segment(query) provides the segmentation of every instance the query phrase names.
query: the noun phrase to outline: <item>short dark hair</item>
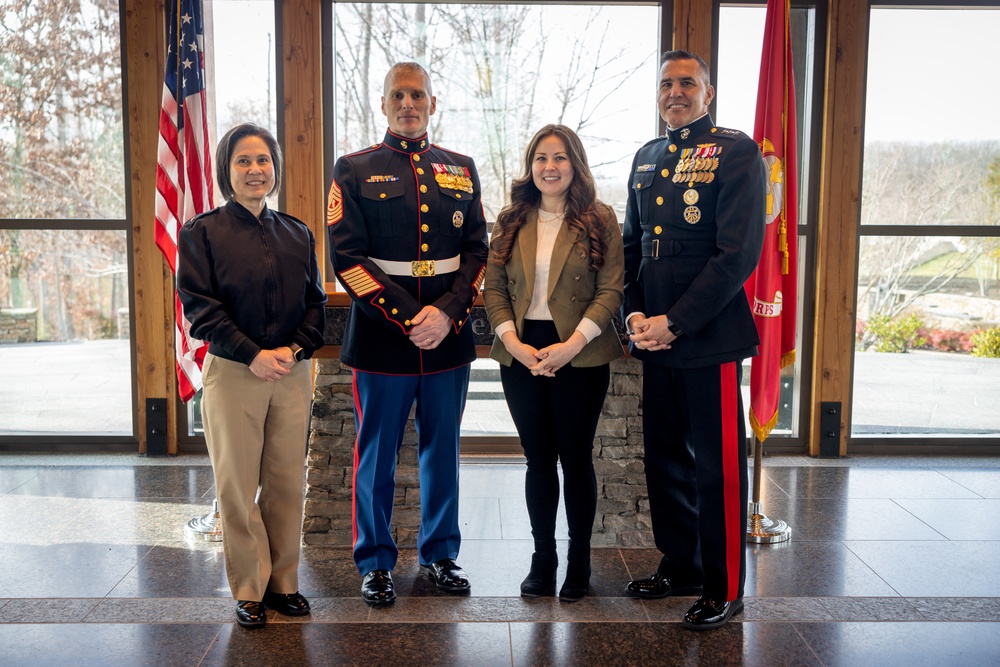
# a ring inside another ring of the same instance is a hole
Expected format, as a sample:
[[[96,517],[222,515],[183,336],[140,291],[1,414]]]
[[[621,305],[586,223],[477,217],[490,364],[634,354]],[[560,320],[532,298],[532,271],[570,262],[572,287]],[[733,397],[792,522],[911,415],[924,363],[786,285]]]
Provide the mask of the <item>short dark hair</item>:
[[[235,196],[230,177],[230,162],[237,143],[242,139],[249,136],[258,137],[264,141],[270,151],[274,174],[274,184],[267,196],[271,195],[280,188],[283,160],[282,153],[277,141],[270,131],[254,123],[243,123],[230,129],[218,142],[216,153],[216,181],[222,195],[226,200],[232,200]]]
[[[701,57],[696,54],[679,49],[664,52],[661,58],[660,65],[661,71],[666,62],[677,60],[692,60],[696,61],[704,77],[704,81],[706,85],[711,85],[711,78],[709,66]]]

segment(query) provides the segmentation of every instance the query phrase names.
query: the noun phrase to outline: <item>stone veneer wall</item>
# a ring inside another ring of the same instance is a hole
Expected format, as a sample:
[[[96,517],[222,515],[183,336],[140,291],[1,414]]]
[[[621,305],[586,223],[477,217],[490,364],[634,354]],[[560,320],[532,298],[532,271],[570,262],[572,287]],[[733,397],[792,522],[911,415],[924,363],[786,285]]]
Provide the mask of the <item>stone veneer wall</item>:
[[[21,343],[34,342],[38,341],[37,330],[38,313],[37,308],[19,308],[15,309],[0,309],[0,343]]]
[[[594,458],[599,498],[593,538],[593,546],[649,546],[653,544],[642,456],[641,397],[641,363],[629,357],[612,362],[611,383],[594,443]],[[314,545],[352,546],[352,489],[355,434],[351,370],[334,359],[319,359],[309,444],[303,542]],[[411,414],[397,464],[393,534],[400,547],[415,547],[420,518],[419,501],[419,475],[416,452],[416,434]],[[327,343],[339,345],[344,313],[328,307]],[[485,344],[493,338],[482,312],[473,312],[478,344]]]

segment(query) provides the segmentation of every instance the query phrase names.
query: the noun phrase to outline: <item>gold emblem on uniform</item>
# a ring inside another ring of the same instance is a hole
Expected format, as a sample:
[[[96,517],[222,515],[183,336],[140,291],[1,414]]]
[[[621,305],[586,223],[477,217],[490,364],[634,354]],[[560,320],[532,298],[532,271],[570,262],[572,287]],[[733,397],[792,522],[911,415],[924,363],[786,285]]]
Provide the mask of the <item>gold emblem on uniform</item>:
[[[674,144],[670,144],[669,147],[669,151],[672,153],[677,151],[677,146]]]
[[[699,194],[697,190],[693,189],[689,189],[684,193],[683,198],[684,202],[689,205],[693,205],[697,203],[699,199]]]
[[[382,288],[381,284],[376,281],[360,264],[355,266],[338,274],[341,283],[350,289],[357,297],[361,297]]]
[[[415,153],[412,157],[413,161],[418,162],[421,160],[420,156],[416,154]]]
[[[331,186],[328,196],[328,200],[326,216],[327,225],[330,226],[336,223],[343,218],[344,211],[343,206],[343,197],[341,189],[335,180],[333,180]]]
[[[680,131],[680,136],[682,140],[686,140],[690,134],[690,130],[689,128],[685,128]]]
[[[455,211],[452,219],[452,223],[455,228],[461,228],[464,223],[464,214],[460,211]]]
[[[662,196],[658,196],[656,199],[656,204],[658,205],[662,205],[664,202],[664,200]]]
[[[420,142],[420,148],[425,148],[426,146],[426,142],[425,140]]]
[[[684,211],[684,220],[691,224],[694,224],[700,221],[701,217],[701,212],[699,208],[693,205],[687,207]]]
[[[446,189],[456,190],[465,192],[469,194],[474,194],[472,179],[468,168],[463,166],[432,163],[432,167],[435,175],[435,179],[439,186]]]
[[[665,168],[661,171],[661,176],[665,178],[669,176],[670,172],[669,173],[669,169]]]
[[[662,233],[662,227],[658,225],[657,225],[653,230],[656,235],[658,235]]]
[[[408,145],[406,141],[401,141],[400,144],[403,149],[407,149],[408,147]]]
[[[426,213],[429,211],[429,207],[427,204],[423,204],[420,208],[421,212]]]

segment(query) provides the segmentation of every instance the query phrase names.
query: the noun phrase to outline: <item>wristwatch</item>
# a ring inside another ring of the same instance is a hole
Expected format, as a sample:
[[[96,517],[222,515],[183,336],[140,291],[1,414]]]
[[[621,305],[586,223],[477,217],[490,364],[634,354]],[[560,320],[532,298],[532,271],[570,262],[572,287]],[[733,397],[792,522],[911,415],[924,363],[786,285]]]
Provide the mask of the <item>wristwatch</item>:
[[[683,331],[677,324],[672,322],[668,318],[668,330],[677,337],[683,336]]]
[[[297,343],[293,343],[289,346],[292,351],[293,357],[296,362],[302,361],[304,357],[304,350]]]

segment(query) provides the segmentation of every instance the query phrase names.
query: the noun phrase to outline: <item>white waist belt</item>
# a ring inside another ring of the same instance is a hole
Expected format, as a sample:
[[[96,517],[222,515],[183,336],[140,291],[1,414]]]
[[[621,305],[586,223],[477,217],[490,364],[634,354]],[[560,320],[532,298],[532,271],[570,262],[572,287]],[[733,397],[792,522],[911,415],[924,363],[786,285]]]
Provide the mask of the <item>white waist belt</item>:
[[[368,258],[387,274],[397,276],[426,277],[454,272],[460,268],[460,254],[450,258],[434,260],[394,261],[375,258]]]

